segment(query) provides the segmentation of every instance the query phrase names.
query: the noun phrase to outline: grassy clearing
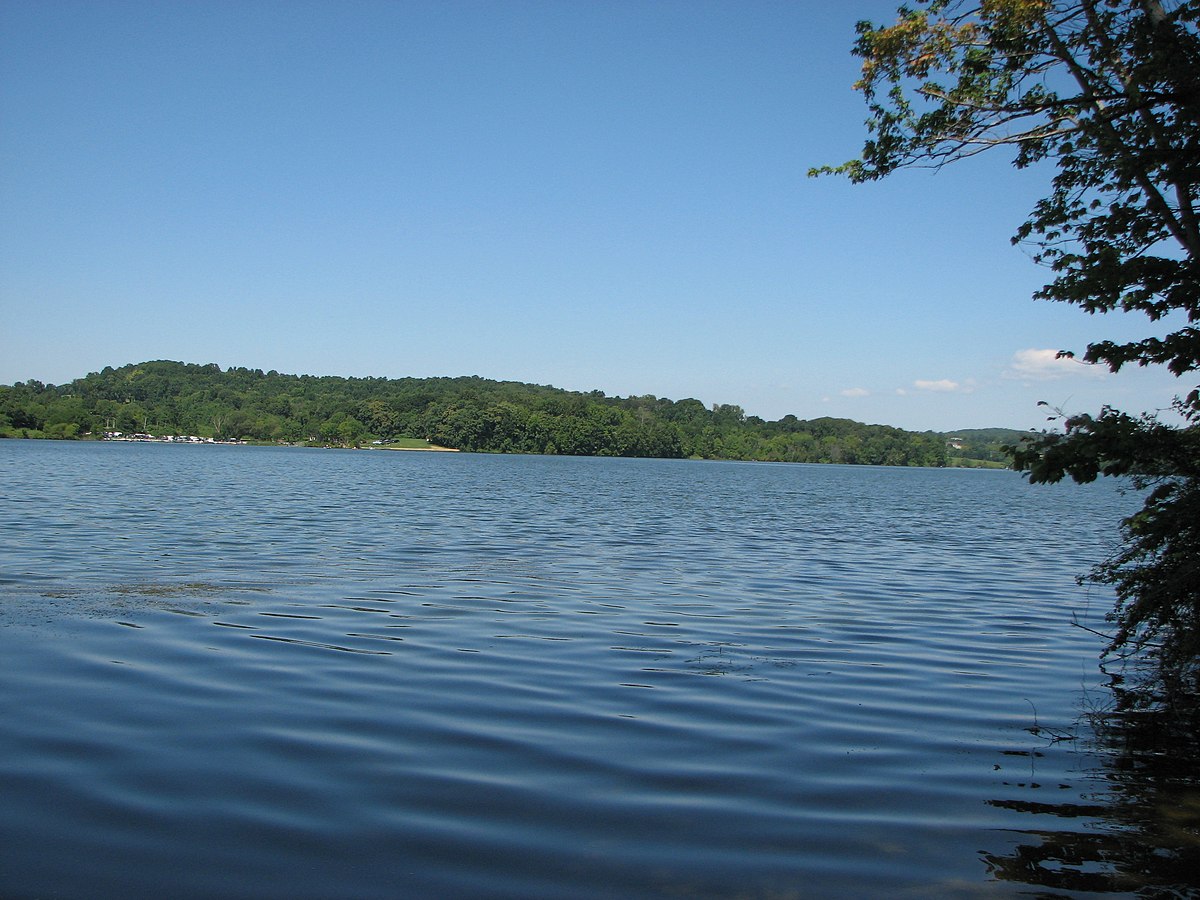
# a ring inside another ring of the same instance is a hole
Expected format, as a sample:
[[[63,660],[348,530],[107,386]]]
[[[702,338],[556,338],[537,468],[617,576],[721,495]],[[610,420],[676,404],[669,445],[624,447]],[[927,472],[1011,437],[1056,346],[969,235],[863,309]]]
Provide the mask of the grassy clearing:
[[[997,469],[1006,469],[1011,467],[1008,464],[994,461],[960,457],[948,457],[946,463],[948,467],[978,468]]]
[[[452,448],[441,447],[423,439],[407,438],[397,438],[374,446],[381,449],[398,450],[417,450],[440,451],[448,451]]]

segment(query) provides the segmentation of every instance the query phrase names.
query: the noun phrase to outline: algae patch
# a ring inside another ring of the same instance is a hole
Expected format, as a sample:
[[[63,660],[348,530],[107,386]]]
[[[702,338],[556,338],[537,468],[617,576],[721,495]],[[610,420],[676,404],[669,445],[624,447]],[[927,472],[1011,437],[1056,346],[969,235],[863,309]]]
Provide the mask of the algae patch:
[[[152,582],[150,583],[134,583],[113,585],[107,589],[113,593],[124,595],[137,595],[149,597],[192,596],[202,596],[231,591],[249,591],[268,592],[267,588],[252,586],[239,586],[224,585],[208,582],[189,582],[185,583],[165,582]]]
[[[235,584],[200,581],[157,581],[153,582],[131,582],[89,586],[61,585],[49,589],[16,591],[8,595],[0,605],[0,624],[38,625],[71,618],[118,618],[142,611],[161,611],[190,616],[206,616],[216,607],[252,605],[255,594],[271,593],[271,588],[253,584]]]

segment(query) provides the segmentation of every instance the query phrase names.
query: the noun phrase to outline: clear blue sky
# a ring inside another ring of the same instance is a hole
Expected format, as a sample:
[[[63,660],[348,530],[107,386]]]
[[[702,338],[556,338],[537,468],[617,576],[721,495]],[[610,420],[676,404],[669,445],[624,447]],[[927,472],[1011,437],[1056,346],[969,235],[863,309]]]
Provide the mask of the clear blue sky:
[[[643,394],[737,404],[763,418],[837,416],[916,429],[1042,425],[1041,399],[1074,411],[1095,411],[1106,401],[1134,412],[1162,407],[1184,386],[1165,373],[1143,370],[1117,376],[1052,362],[1049,351],[1154,333],[1142,318],[1090,317],[1075,308],[1030,300],[1045,274],[1007,240],[1046,186],[1046,172],[1014,172],[1002,156],[865,186],[805,177],[808,167],[857,156],[865,131],[851,47],[856,19],[893,19],[895,2],[536,0],[254,0],[187,2],[5,0],[0,5],[0,384],[31,379],[58,384],[108,366],[159,358],[314,374],[399,376],[473,375],[624,395]]]

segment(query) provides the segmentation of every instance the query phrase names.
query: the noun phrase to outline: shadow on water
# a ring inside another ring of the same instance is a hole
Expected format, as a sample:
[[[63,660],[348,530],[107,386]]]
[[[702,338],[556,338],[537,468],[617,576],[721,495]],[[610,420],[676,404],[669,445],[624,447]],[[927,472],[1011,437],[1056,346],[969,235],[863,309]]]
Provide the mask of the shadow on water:
[[[1033,727],[1028,730],[1051,743],[1067,740],[1081,744],[1076,748],[1099,762],[1087,773],[1093,786],[1082,802],[1046,802],[1006,799],[989,801],[993,806],[1036,816],[1051,826],[1016,830],[1016,843],[1003,853],[980,853],[992,878],[1044,888],[1033,895],[1041,898],[1074,897],[1081,893],[1112,894],[1150,898],[1200,898],[1200,702],[1195,695],[1169,702],[1141,687],[1132,689],[1120,674],[1111,676],[1105,705],[1084,714],[1070,735]],[[1034,785],[1049,795],[1056,785]]]

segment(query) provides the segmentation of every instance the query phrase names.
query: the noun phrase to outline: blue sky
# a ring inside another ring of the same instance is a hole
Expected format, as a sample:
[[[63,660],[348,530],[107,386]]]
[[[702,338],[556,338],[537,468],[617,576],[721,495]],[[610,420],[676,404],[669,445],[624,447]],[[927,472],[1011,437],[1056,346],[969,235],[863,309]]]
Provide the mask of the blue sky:
[[[865,108],[851,88],[858,66],[849,52],[857,19],[891,20],[895,2],[510,0],[96,2],[6,0],[0,6],[0,384],[30,379],[61,383],[110,365],[164,358],[295,373],[399,377],[471,374],[568,388],[739,404],[763,418],[838,416],[911,428],[1042,427],[1041,399],[1070,411],[1096,411],[1105,401],[1134,412],[1164,407],[1185,386],[1161,371],[1137,370],[1117,376],[1053,359],[1053,351],[1166,331],[1138,317],[1091,317],[1073,307],[1030,300],[1046,275],[1008,240],[1046,185],[1047,172],[1015,172],[1002,155],[862,186],[805,176],[808,167],[850,159],[861,149]]]

